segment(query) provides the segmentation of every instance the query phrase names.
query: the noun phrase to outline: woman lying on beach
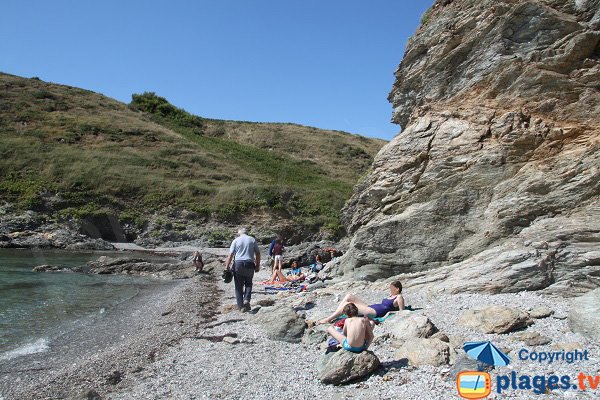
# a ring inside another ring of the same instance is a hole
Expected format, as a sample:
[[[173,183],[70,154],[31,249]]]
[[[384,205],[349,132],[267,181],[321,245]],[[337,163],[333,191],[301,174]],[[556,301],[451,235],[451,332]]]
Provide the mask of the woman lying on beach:
[[[358,317],[358,309],[356,305],[352,303],[348,303],[343,307],[343,312],[347,315],[342,332],[338,331],[336,327],[330,326],[327,330],[330,335],[339,342],[344,349],[351,352],[359,353],[367,349],[374,337],[373,332],[373,322],[363,317]]]
[[[351,303],[355,304],[358,310],[359,315],[370,317],[384,317],[388,312],[393,311],[403,310],[405,305],[404,299],[401,293],[402,291],[402,285],[400,281],[395,281],[390,284],[390,296],[383,299],[381,303],[368,305],[362,300],[351,294],[346,295],[337,308],[332,314],[318,322],[319,324],[323,324],[332,322],[344,313],[344,308],[346,304]]]
[[[279,269],[275,269],[272,276],[271,277],[270,281],[273,282],[278,282],[282,283],[287,282],[293,282],[302,281],[305,279],[305,275],[301,273],[298,275],[289,275],[285,276]]]

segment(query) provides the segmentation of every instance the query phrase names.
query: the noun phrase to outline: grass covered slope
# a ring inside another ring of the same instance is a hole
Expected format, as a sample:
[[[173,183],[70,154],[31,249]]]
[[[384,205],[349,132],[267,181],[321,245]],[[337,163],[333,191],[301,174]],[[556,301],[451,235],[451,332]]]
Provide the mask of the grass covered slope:
[[[384,142],[336,131],[330,131],[290,124],[272,124],[211,120],[193,116],[152,94],[135,95],[132,103],[127,105],[93,92],[0,73],[0,199],[16,204],[21,209],[33,209],[64,218],[78,218],[110,212],[118,215],[121,220],[142,225],[150,214],[173,208],[185,209],[199,214],[206,220],[236,222],[251,209],[255,214],[272,215],[303,225],[337,227],[339,211],[351,194],[352,186],[365,171]]]

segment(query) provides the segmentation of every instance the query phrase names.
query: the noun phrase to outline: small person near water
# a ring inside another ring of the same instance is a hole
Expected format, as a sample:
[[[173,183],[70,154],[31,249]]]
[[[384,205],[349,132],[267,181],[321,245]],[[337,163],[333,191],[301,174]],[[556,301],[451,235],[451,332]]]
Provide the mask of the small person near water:
[[[338,341],[345,350],[356,353],[359,353],[367,349],[371,343],[374,337],[373,332],[373,322],[364,317],[358,317],[358,309],[354,303],[348,303],[344,306],[343,311],[347,316],[344,322],[343,332],[338,331],[334,326],[330,326],[327,331],[332,337]]]
[[[195,251],[193,254],[192,261],[195,268],[195,272],[203,272],[204,265],[202,257],[202,255],[199,251]]]

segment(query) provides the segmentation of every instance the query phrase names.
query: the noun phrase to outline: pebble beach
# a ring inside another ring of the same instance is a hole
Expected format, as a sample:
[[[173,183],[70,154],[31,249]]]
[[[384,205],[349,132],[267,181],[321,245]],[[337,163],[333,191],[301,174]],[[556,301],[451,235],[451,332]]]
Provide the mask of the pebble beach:
[[[414,366],[397,357],[397,347],[390,333],[394,325],[394,316],[375,328],[375,340],[371,349],[381,361],[381,367],[367,379],[341,386],[321,384],[315,365],[324,352],[322,343],[290,343],[268,339],[261,325],[251,322],[256,311],[269,312],[270,307],[293,307],[309,321],[317,320],[330,313],[343,295],[350,292],[374,304],[386,295],[388,282],[339,282],[311,292],[267,294],[263,286],[255,283],[270,278],[265,270],[255,275],[252,312],[228,311],[234,303],[233,285],[220,281],[220,270],[215,266],[214,272],[178,282],[166,292],[144,300],[144,312],[130,313],[128,324],[117,326],[123,338],[105,349],[53,364],[51,369],[38,371],[2,370],[2,399],[11,399],[96,398],[109,399],[285,399],[293,398],[372,399],[459,399],[451,372],[452,365],[434,366]],[[532,375],[570,375],[575,382],[579,371],[598,376],[600,371],[600,348],[584,336],[570,332],[567,321],[568,305],[564,299],[545,297],[534,292],[498,295],[468,294],[442,295],[435,298],[409,289],[403,292],[408,305],[428,317],[450,340],[451,346],[459,350],[450,357],[453,363],[465,341],[489,340],[507,352],[512,361],[507,367],[498,367],[492,371],[492,398],[531,399],[534,394],[527,390],[507,390],[497,394],[495,376],[513,373]],[[529,347],[515,338],[516,332],[505,334],[483,334],[458,323],[459,316],[465,311],[483,305],[506,305],[527,311],[544,305],[555,312],[547,318],[538,319],[526,330],[537,332],[551,339],[551,344]],[[519,359],[518,351],[525,348],[536,352],[582,349],[589,350],[589,360],[576,363],[556,362],[551,364]],[[555,390],[545,394],[549,398],[597,398],[597,391]],[[268,308],[257,304],[269,304],[264,300],[273,300],[274,304]]]

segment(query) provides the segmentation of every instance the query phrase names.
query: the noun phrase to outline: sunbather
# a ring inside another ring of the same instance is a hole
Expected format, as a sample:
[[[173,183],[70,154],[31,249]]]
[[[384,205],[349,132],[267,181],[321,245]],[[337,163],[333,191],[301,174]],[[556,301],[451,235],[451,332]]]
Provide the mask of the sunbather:
[[[357,353],[359,353],[367,349],[374,337],[373,332],[373,322],[363,317],[358,317],[358,309],[356,305],[352,303],[348,303],[344,306],[343,311],[348,317],[345,321],[342,332],[338,331],[335,326],[330,326],[327,331],[334,338],[338,341],[345,350]]]
[[[279,282],[283,283],[286,282],[294,282],[301,281],[305,279],[305,275],[301,273],[298,275],[289,275],[285,276],[279,269],[275,269],[271,277],[270,281],[273,282]]]
[[[345,304],[352,303],[357,307],[359,315],[370,317],[384,317],[388,312],[393,311],[403,310],[405,305],[403,296],[402,295],[402,285],[400,281],[394,281],[389,285],[390,292],[390,296],[383,299],[381,303],[369,305],[357,297],[351,294],[346,295],[332,314],[325,318],[319,321],[320,324],[333,322],[337,318],[344,313]]]

